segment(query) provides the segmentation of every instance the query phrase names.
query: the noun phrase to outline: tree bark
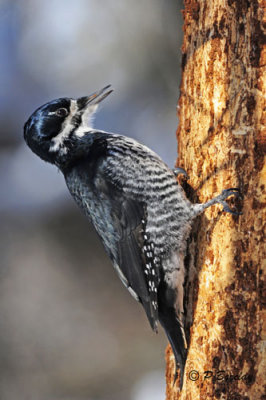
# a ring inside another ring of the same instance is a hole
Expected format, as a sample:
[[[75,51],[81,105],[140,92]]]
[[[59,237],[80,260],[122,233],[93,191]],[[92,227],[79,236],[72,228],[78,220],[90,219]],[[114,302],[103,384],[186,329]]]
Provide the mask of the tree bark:
[[[187,293],[187,324],[190,329],[190,342],[183,389],[180,394],[178,383],[173,386],[174,358],[169,346],[166,352],[167,368],[166,372],[167,386],[167,400],[186,399],[219,399],[242,400],[266,399],[263,388],[264,381],[262,339],[263,304],[262,297],[262,267],[266,257],[263,246],[263,200],[265,203],[265,182],[266,170],[264,162],[265,137],[263,133],[263,109],[264,105],[263,90],[263,67],[265,63],[265,47],[263,52],[263,0],[185,0],[184,21],[184,32],[181,91],[178,108],[179,124],[177,135],[179,147],[179,156],[177,164],[186,170],[190,178],[185,186],[190,199],[196,202],[204,202],[219,194],[224,188],[239,187],[244,197],[242,215],[238,217],[223,212],[219,205],[210,208],[196,222],[189,240],[186,265],[190,272],[186,287]]]

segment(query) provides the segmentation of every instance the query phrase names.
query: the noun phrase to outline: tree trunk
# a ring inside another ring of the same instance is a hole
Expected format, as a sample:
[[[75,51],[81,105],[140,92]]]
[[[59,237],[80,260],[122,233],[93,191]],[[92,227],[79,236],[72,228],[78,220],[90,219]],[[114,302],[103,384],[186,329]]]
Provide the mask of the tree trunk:
[[[187,282],[187,323],[190,327],[189,350],[182,393],[178,390],[178,384],[173,385],[174,360],[170,347],[167,348],[167,400],[184,399],[188,400],[207,399],[253,400],[266,398],[263,389],[265,373],[263,369],[262,336],[263,305],[262,298],[262,266],[265,259],[263,252],[263,200],[265,184],[265,168],[263,154],[263,100],[263,66],[265,62],[265,52],[263,57],[263,0],[185,0],[183,56],[182,65],[183,71],[179,104],[179,125],[177,133],[179,148],[179,156],[177,164],[186,170],[190,178],[186,186],[190,200],[204,202],[219,194],[224,188],[239,187],[244,197],[242,215],[238,217],[222,212],[220,205],[209,208],[196,223],[189,241],[186,265],[189,269],[189,278]]]

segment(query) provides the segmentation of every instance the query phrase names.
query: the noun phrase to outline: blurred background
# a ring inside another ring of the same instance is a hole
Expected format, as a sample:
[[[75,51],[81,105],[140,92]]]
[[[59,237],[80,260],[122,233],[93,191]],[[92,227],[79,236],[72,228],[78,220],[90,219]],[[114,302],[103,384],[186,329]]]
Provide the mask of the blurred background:
[[[165,396],[164,367],[164,352],[167,341],[161,330],[158,335],[153,333],[142,309],[127,292],[117,277],[96,234],[70,197],[61,174],[56,169],[37,158],[26,146],[23,140],[23,124],[36,108],[49,100],[63,96],[74,97],[87,95],[111,82],[115,92],[104,101],[95,121],[96,128],[131,136],[152,148],[173,168],[177,154],[175,131],[177,126],[176,107],[180,77],[180,50],[182,38],[181,1],[177,0],[107,0],[103,1],[87,0],[0,0],[0,127],[0,220],[0,400],[162,400]]]

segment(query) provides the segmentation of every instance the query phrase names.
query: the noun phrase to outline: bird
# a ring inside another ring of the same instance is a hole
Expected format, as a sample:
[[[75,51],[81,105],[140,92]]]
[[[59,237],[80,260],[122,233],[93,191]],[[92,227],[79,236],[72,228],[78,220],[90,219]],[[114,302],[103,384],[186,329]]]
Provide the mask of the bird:
[[[184,291],[184,284],[187,271],[184,264],[188,237],[194,220],[209,207],[215,204],[221,204],[224,211],[237,215],[242,214],[230,208],[226,200],[230,196],[240,197],[239,188],[228,188],[207,202],[194,204],[187,198],[181,185],[177,182],[176,175],[186,173],[182,168],[170,169],[155,152],[132,138],[118,134],[107,132],[93,128],[93,118],[101,102],[114,91],[108,85],[90,95],[77,98],[58,98],[37,108],[24,125],[24,139],[31,150],[43,160],[55,165],[63,173],[68,189],[77,204],[95,228],[112,263],[119,277],[132,296],[143,306],[152,329],[157,332],[159,322],[165,332],[174,353],[176,369],[174,383],[179,375],[180,390],[182,389],[188,346],[185,332]]]

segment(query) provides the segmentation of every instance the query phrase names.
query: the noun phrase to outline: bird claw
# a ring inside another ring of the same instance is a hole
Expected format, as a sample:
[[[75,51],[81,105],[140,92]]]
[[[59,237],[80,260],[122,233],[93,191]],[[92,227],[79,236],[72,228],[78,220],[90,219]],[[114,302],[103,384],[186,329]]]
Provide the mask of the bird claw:
[[[244,213],[236,211],[235,211],[231,209],[225,200],[230,196],[234,196],[238,198],[243,199],[243,197],[241,193],[239,188],[229,188],[222,191],[221,195],[218,196],[217,201],[219,203],[222,205],[223,205],[223,211],[230,213],[234,215],[241,215]]]
[[[243,197],[241,193],[239,188],[227,188],[229,189],[224,189],[222,192],[220,196],[224,197],[223,198],[222,200],[226,200],[229,196],[233,195],[237,197],[241,197],[239,198],[243,199]]]
[[[187,173],[183,168],[179,167],[172,169],[173,172],[175,176],[178,176],[180,174],[184,175],[188,180],[189,178],[189,177]]]
[[[224,202],[222,201],[219,203],[223,205],[223,211],[226,212],[230,213],[234,215],[241,215],[244,213],[236,211],[235,211],[231,209],[225,201]]]

